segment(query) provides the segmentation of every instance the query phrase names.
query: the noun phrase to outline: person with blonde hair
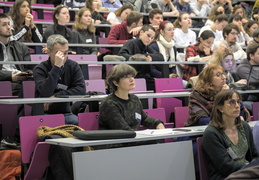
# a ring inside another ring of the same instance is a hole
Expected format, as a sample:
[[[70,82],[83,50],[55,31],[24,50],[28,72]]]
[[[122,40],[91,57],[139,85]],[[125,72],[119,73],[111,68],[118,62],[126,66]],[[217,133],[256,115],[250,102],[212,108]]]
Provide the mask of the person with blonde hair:
[[[133,6],[129,4],[124,4],[124,5],[113,12],[110,12],[107,17],[107,21],[113,25],[120,24],[121,24],[121,22],[125,21],[128,15],[132,10],[133,12]]]
[[[232,74],[233,73],[235,72],[236,68],[236,61],[235,63],[233,52],[228,48],[222,47],[215,51],[208,62],[208,64],[215,64],[221,66],[225,69],[226,75],[226,83],[229,85],[234,84],[235,82],[234,78]],[[247,80],[246,79],[242,79],[238,81],[235,83],[242,84],[246,84],[247,82]]]
[[[73,31],[74,42],[80,44],[96,44],[95,28],[92,21],[92,18],[90,10],[85,7],[82,7],[78,12],[76,16],[75,22],[73,26]],[[83,50],[83,54],[97,54],[97,47],[84,47]]]

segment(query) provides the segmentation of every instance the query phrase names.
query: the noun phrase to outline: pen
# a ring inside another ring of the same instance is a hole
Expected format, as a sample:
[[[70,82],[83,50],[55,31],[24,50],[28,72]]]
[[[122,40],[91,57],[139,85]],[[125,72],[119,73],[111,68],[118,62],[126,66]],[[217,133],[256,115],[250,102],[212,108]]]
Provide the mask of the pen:
[[[153,132],[155,131],[151,131],[151,134],[155,133]]]

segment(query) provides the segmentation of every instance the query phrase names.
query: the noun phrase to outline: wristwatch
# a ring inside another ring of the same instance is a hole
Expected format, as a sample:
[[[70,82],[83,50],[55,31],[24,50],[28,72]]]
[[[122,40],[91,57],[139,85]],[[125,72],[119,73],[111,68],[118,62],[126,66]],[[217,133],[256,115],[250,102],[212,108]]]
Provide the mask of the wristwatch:
[[[110,4],[114,4],[116,2],[114,1]]]

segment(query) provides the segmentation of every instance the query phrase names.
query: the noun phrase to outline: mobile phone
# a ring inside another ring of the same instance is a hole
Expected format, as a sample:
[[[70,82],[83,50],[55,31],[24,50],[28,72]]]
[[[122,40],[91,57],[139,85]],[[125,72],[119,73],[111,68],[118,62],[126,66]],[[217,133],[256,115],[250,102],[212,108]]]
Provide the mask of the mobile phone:
[[[193,131],[191,129],[187,129],[175,128],[177,129],[173,129],[173,131],[181,131],[186,132]]]

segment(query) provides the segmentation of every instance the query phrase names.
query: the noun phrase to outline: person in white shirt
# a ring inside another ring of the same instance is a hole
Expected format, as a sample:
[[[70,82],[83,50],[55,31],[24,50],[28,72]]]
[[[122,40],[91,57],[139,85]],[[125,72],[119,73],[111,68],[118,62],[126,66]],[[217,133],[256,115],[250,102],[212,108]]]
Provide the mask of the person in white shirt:
[[[188,46],[196,43],[196,37],[197,37],[195,32],[190,29],[190,28],[192,25],[192,21],[189,14],[187,13],[181,13],[177,19],[174,23],[175,31],[174,37],[175,45],[178,48],[184,48]]]
[[[128,14],[132,11],[133,11],[133,6],[129,4],[124,4],[123,6],[113,12],[110,12],[107,17],[107,20],[110,24],[114,25],[119,24],[123,21],[126,20]]]
[[[205,31],[206,30],[210,30],[214,33],[215,37],[214,43],[215,43],[221,39],[223,38],[223,36],[222,31],[224,27],[228,24],[228,17],[224,14],[220,14],[222,15],[218,15],[214,20],[214,23],[210,25],[205,26],[200,29],[198,37],[200,37],[201,33]]]
[[[257,22],[253,20],[250,20],[245,24],[244,29],[249,36],[250,37],[250,41],[254,40],[253,39],[253,34],[255,31],[256,30],[259,28],[259,26]]]
[[[207,3],[207,0],[197,0],[197,2],[195,3],[190,3],[190,6],[192,10],[197,17],[208,17],[211,9]]]
[[[234,24],[228,24],[228,26],[227,24],[223,30],[223,33],[224,39],[222,39],[213,45],[212,50],[215,51],[219,48],[221,47],[225,47],[230,48],[233,52],[235,61],[244,59],[247,57],[246,53],[242,48],[237,42],[237,38],[240,31],[239,30],[238,26]]]

